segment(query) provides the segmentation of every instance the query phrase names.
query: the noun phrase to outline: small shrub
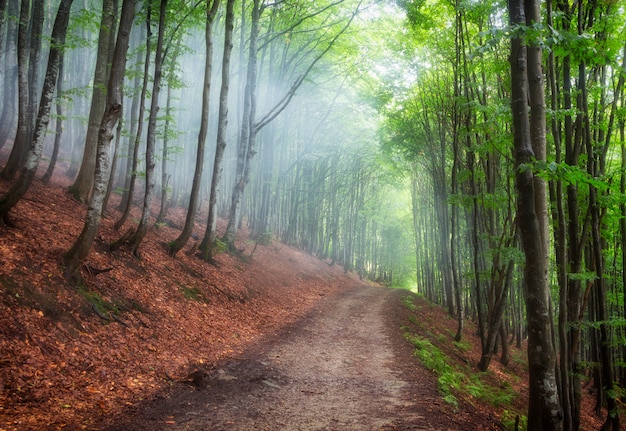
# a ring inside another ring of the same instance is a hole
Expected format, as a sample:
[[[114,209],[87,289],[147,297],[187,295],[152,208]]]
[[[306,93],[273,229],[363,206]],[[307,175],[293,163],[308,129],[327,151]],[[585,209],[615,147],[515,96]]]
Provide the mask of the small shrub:
[[[270,231],[265,231],[257,236],[256,241],[257,244],[261,245],[266,246],[270,244],[272,239],[272,232]]]
[[[230,249],[227,243],[217,238],[215,238],[213,242],[213,250],[212,248],[213,255],[216,255],[220,253],[226,252]]]
[[[455,407],[458,407],[458,401],[453,391],[459,391],[462,387],[463,381],[467,379],[463,373],[456,372],[453,367],[448,364],[446,355],[429,341],[418,336],[409,334],[404,335],[416,348],[414,354],[424,366],[434,372],[438,378],[438,388],[441,393],[444,400]]]

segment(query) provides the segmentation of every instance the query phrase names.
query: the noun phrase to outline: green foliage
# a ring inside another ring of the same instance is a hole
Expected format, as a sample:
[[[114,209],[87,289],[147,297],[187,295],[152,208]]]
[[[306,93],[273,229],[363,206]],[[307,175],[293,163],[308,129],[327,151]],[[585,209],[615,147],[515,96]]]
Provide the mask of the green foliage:
[[[465,375],[456,371],[448,364],[446,355],[442,351],[431,344],[431,342],[416,335],[405,334],[405,338],[416,348],[414,354],[424,366],[434,372],[438,378],[438,387],[445,401],[458,408],[458,401],[455,392],[461,390],[462,381],[466,379]]]
[[[215,238],[213,242],[212,248],[212,252],[213,256],[214,256],[220,253],[228,252],[229,250],[229,245],[225,242],[218,238]]]
[[[408,309],[415,312],[416,308],[413,297],[412,295],[406,295],[402,300],[402,304]]]
[[[506,430],[516,431],[519,430],[527,430],[527,419],[526,415],[521,415],[515,412],[512,412],[508,410],[504,410],[501,420],[504,425]]]
[[[459,341],[454,341],[454,345],[460,350],[463,352],[467,352],[471,350],[472,347],[470,342],[466,340],[461,340]]]
[[[531,166],[527,165],[520,165],[520,169],[532,169],[535,174],[546,180],[561,180],[565,185],[572,184],[578,186],[586,185],[595,187],[598,191],[606,191],[609,187],[609,183],[601,178],[595,177],[591,177],[585,168],[570,165],[566,163],[547,162],[541,161],[535,161]]]
[[[97,39],[93,37],[91,39],[83,35],[97,35],[99,31],[100,21],[100,14],[96,10],[92,10],[88,8],[82,8],[79,11],[72,13],[68,28],[68,32],[65,44],[67,49],[88,48],[95,45]]]
[[[94,311],[99,314],[106,317],[111,313],[118,315],[120,312],[119,304],[109,301],[103,298],[99,292],[93,290],[89,290],[86,286],[80,284],[77,288],[77,293],[85,299],[87,303],[94,307]]]
[[[445,354],[427,339],[405,331],[404,336],[415,348],[414,355],[419,359],[423,366],[434,372],[438,380],[438,388],[444,401],[458,408],[458,397],[466,394],[497,407],[509,406],[518,395],[509,384],[496,388],[486,383],[486,379],[482,378],[488,373],[474,373],[468,369],[457,369]],[[454,343],[457,347],[465,351],[472,347],[466,343]]]
[[[68,187],[68,192],[72,197],[74,199],[78,201],[81,201],[79,190],[77,186],[76,186],[73,185]]]

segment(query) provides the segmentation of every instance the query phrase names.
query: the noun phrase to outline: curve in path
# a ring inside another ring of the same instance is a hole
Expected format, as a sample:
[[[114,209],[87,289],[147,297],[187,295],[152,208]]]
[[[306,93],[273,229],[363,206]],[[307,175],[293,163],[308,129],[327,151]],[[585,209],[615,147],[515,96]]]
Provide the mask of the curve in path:
[[[276,339],[246,353],[247,359],[237,360],[224,365],[206,378],[206,387],[201,390],[179,391],[151,406],[132,422],[108,428],[111,430],[273,430],[379,430],[383,429],[444,430],[460,428],[434,428],[425,416],[433,399],[416,398],[413,382],[406,382],[394,364],[395,352],[383,316],[386,302],[394,294],[393,290],[370,286],[359,286],[345,291],[338,297],[325,298],[319,307]],[[435,423],[442,424],[440,417]]]

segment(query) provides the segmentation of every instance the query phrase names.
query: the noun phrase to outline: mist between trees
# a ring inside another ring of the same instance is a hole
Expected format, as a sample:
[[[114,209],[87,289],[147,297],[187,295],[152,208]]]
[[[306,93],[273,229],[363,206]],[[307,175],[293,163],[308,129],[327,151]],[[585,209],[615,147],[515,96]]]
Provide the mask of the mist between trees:
[[[75,180],[69,192],[88,206],[83,232],[65,258],[67,278],[80,279],[80,264],[87,256],[111,195],[119,195],[117,227],[121,238],[110,247],[130,247],[139,257],[144,234],[153,223],[172,223],[167,210],[183,208],[188,217],[178,239],[167,245],[171,255],[197,244],[199,257],[209,261],[224,248],[236,253],[235,236],[244,224],[258,243],[274,239],[297,246],[372,281],[412,288],[446,307],[458,321],[458,340],[465,330],[479,330],[484,354],[478,368],[487,369],[496,349],[507,363],[509,342],[529,345],[531,399],[528,429],[579,429],[582,383],[590,381],[597,395],[597,413],[606,416],[605,429],[618,429],[626,377],[625,297],[626,247],[624,71],[624,2],[586,3],[524,1],[448,2],[325,0],[89,1],[0,0],[0,147],[3,151],[2,179],[12,185],[0,199],[0,216],[11,227],[11,213],[39,171],[48,182],[55,172]],[[131,207],[143,208],[139,222],[127,218]],[[216,233],[217,217],[227,220],[226,232]]]

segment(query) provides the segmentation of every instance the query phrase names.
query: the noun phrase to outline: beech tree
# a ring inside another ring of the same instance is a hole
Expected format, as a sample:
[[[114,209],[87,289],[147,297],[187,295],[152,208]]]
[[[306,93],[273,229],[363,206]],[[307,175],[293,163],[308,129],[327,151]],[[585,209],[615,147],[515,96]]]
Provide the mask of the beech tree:
[[[18,131],[8,160],[1,174],[2,178],[12,180],[25,163],[33,133],[37,116],[37,105],[39,90],[39,84],[40,72],[39,67],[42,42],[42,30],[44,22],[44,0],[33,0],[31,5],[21,1],[20,20],[18,42],[18,74],[21,78],[18,91],[19,95],[20,111],[18,111]],[[23,65],[20,76],[19,64]]]
[[[70,190],[76,199],[86,202],[93,186],[99,130],[107,99],[106,91],[109,73],[109,66],[113,52],[113,44],[115,40],[115,29],[117,18],[117,0],[104,0],[102,4],[102,11],[98,42],[98,50],[93,81],[93,91],[85,142],[80,170]]]
[[[181,232],[177,239],[169,244],[169,253],[173,256],[185,246],[191,236],[195,221],[205,160],[205,149],[209,119],[209,106],[212,75],[213,49],[213,24],[220,4],[220,0],[214,0],[207,3],[205,30],[205,65],[202,98],[201,123],[197,143],[196,162],[185,223]],[[228,54],[225,49],[225,58]],[[228,83],[228,76],[225,77]]]
[[[114,227],[119,230],[130,214],[138,172],[140,145],[143,131],[146,99],[150,75],[152,37],[151,24],[152,7],[148,1],[146,8],[145,58],[143,64],[143,72],[141,90],[138,94],[135,92],[131,109],[131,132],[129,140],[128,166],[130,171],[127,175],[128,179],[125,184],[119,207],[121,214]],[[138,51],[137,67],[140,68],[140,51]],[[136,83],[141,76],[138,71]]]
[[[217,195],[222,174],[224,153],[227,144],[226,139],[228,120],[228,101],[230,85],[230,62],[233,45],[234,15],[234,0],[227,0],[225,19],[225,29],[220,92],[216,144],[210,190],[207,223],[203,240],[200,247],[202,253],[205,260],[211,260],[213,256],[213,246],[216,236],[217,210]]]
[[[20,168],[24,153],[30,137],[30,118],[33,113],[29,111],[29,99],[36,96],[29,93],[31,89],[29,85],[29,57],[28,53],[30,42],[29,33],[28,29],[29,25],[31,9],[31,4],[30,0],[22,0],[20,4],[17,44],[17,65],[18,87],[18,112],[17,129],[10,157],[1,173],[2,179],[11,180]]]
[[[154,176],[155,174],[154,170],[156,162],[155,155],[157,115],[159,108],[159,96],[161,88],[162,69],[165,55],[164,50],[164,37],[167,6],[167,0],[161,0],[160,4],[158,28],[157,43],[155,51],[153,83],[146,141],[146,150],[145,154],[146,160],[145,187],[141,217],[139,224],[129,240],[133,253],[137,256],[139,247],[148,229],[149,219],[155,184]]]
[[[16,20],[6,18],[18,16],[18,9],[19,3],[11,1],[7,4],[7,0],[3,0],[1,7],[2,24],[0,27],[0,57],[3,61],[3,65],[0,72],[0,77],[3,83],[2,92],[3,96],[2,111],[0,118],[0,149],[3,148],[10,136],[13,129],[16,117],[15,112],[16,106],[17,60],[15,39],[17,35],[16,29],[17,25]]]
[[[548,258],[547,204],[544,181],[533,174],[531,166],[534,160],[545,160],[545,118],[541,64],[541,50],[538,41],[531,40],[528,48],[521,32],[524,24],[531,25],[538,22],[538,2],[533,0],[513,1],[509,3],[510,21],[516,33],[511,42],[511,95],[516,173],[516,182],[518,193],[518,219],[521,241],[525,256],[524,280],[526,285],[526,309],[528,326],[529,398],[528,423],[531,429],[561,430],[563,416],[559,398],[555,372],[556,354],[553,343],[550,293],[547,274]],[[528,116],[528,105],[530,101],[530,120]]]
[[[25,166],[21,169],[19,177],[10,189],[0,199],[0,219],[9,225],[8,213],[22,198],[32,183],[41,157],[45,135],[48,125],[54,92],[62,62],[65,39],[69,21],[71,4],[73,0],[62,0],[58,9],[51,36],[51,44],[46,72],[34,131],[25,162]]]
[[[113,136],[113,130],[122,112],[123,94],[122,90],[130,33],[134,17],[134,0],[123,0],[120,23],[112,59],[111,70],[107,87],[107,101],[106,106],[99,130],[94,183],[94,188],[90,198],[84,225],[81,233],[69,251],[64,255],[65,269],[65,276],[68,280],[75,281],[80,278],[80,268],[83,261],[87,256],[100,226],[104,200],[106,194],[110,172],[110,149]]]

